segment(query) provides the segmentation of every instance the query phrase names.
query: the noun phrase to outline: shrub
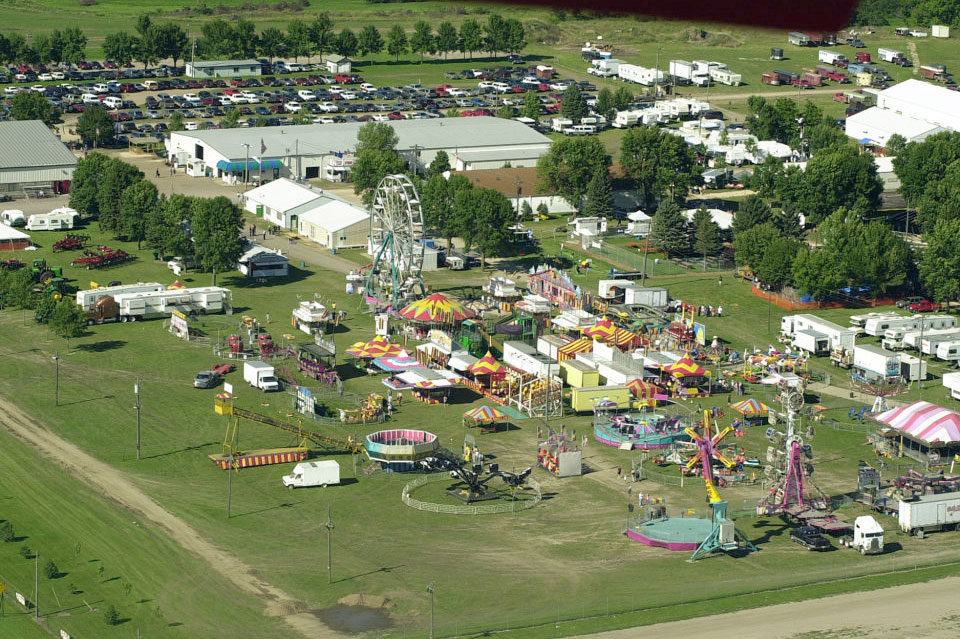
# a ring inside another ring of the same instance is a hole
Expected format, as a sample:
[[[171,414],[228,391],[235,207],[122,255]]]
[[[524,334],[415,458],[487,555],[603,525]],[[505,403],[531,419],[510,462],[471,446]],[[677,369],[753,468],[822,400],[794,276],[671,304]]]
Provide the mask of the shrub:
[[[118,612],[114,605],[111,604],[107,606],[104,612],[104,620],[106,625],[113,626],[118,625],[120,617]]]
[[[58,577],[60,573],[58,567],[52,560],[48,560],[45,564],[43,568],[44,576],[48,579],[54,579]]]
[[[20,555],[25,559],[31,559],[35,556],[32,551],[28,546],[24,544],[21,547],[19,551]]]
[[[97,0],[78,0],[81,7],[82,6],[91,6],[97,4]]]
[[[10,542],[14,540],[16,536],[12,523],[8,521],[4,521],[0,526],[0,539],[3,539],[4,542]]]

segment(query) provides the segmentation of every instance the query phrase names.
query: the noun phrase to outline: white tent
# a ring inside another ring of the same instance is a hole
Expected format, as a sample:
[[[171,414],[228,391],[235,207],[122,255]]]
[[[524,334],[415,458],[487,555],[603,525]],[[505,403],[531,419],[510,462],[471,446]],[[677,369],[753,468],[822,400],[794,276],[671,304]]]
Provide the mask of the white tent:
[[[642,210],[638,210],[627,215],[629,222],[627,228],[627,233],[632,235],[645,236],[650,233],[652,222],[652,217],[646,214]]]

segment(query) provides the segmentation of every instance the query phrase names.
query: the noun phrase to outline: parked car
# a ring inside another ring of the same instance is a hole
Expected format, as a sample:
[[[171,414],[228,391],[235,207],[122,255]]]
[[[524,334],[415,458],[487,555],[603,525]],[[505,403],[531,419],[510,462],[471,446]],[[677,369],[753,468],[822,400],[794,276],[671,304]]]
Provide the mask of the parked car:
[[[214,365],[211,369],[212,372],[220,376],[225,375],[236,370],[236,365],[232,363],[221,363]]]
[[[939,309],[940,305],[924,299],[909,305],[908,309],[913,312],[919,312],[919,313],[935,311]]]
[[[925,301],[925,298],[918,296],[911,296],[904,298],[900,299],[895,302],[896,307],[903,309],[908,307],[913,304],[919,303]]]
[[[832,549],[832,545],[814,526],[802,526],[791,529],[790,534],[790,539],[812,551],[823,551]]]
[[[220,382],[220,375],[216,372],[212,370],[208,370],[206,371],[200,371],[196,376],[193,383],[194,388],[208,389],[216,387]]]

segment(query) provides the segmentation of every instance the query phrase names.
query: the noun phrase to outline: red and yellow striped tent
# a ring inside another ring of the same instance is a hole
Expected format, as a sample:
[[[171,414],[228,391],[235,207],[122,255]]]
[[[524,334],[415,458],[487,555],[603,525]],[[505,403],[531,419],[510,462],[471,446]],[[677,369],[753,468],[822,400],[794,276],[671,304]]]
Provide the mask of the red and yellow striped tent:
[[[634,396],[639,399],[652,399],[657,393],[662,393],[662,389],[654,384],[645,382],[641,379],[635,378],[626,382],[626,386],[630,389]]]
[[[483,406],[469,410],[463,413],[463,417],[478,423],[485,423],[489,422],[500,421],[506,418],[506,414],[499,410],[484,404]]]
[[[639,344],[640,340],[639,336],[614,324],[613,320],[604,317],[598,321],[595,325],[584,330],[583,334],[594,339],[602,341],[620,347],[625,347]]]
[[[564,345],[558,349],[557,354],[558,361],[563,361],[569,359],[574,359],[577,353],[588,352],[592,352],[594,343],[593,339],[586,337],[577,339]]]
[[[488,352],[479,360],[468,367],[466,370],[474,375],[500,375],[505,373],[503,367],[492,355],[490,351],[486,351]]]
[[[768,406],[753,398],[749,398],[733,404],[731,404],[731,408],[736,411],[749,418],[767,416],[769,412]]]
[[[413,321],[433,323],[450,323],[475,317],[474,311],[464,307],[460,302],[451,299],[439,293],[433,293],[427,297],[412,303],[399,311],[399,315],[404,318]]]
[[[347,354],[359,359],[367,359],[397,356],[404,352],[402,345],[390,343],[386,337],[382,336],[377,336],[368,342],[358,342],[354,344],[346,350]]]
[[[676,378],[695,377],[699,377],[710,376],[710,372],[697,364],[687,356],[672,364],[665,366],[662,370],[666,373]]]

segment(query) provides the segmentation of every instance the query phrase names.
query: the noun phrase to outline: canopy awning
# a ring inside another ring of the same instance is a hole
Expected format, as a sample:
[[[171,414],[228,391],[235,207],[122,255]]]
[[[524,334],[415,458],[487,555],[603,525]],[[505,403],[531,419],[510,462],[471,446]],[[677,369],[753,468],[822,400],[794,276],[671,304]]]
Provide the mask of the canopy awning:
[[[898,407],[880,414],[876,416],[876,420],[892,427],[918,440],[931,444],[950,444],[960,441],[960,415],[955,411],[924,401],[919,401],[904,407]]]
[[[768,415],[768,407],[764,404],[755,399],[751,398],[731,405],[732,410],[734,410],[740,413],[746,417],[760,417]]]
[[[710,372],[696,364],[688,357],[683,357],[678,361],[663,368],[663,371],[677,378],[690,377],[698,377],[709,376]]]
[[[490,422],[503,420],[507,417],[503,412],[496,408],[491,407],[487,405],[481,405],[483,406],[464,412],[463,416],[478,422]]]
[[[576,353],[588,352],[592,352],[594,343],[591,338],[581,338],[566,344],[558,349],[558,353],[557,357],[558,361],[563,361],[569,359],[575,359]]]
[[[265,160],[259,163],[255,160],[241,161],[233,161],[221,160],[217,162],[216,168],[223,171],[232,172],[244,171],[245,164],[247,171],[255,171],[261,169],[280,169],[283,163],[279,160]]]

